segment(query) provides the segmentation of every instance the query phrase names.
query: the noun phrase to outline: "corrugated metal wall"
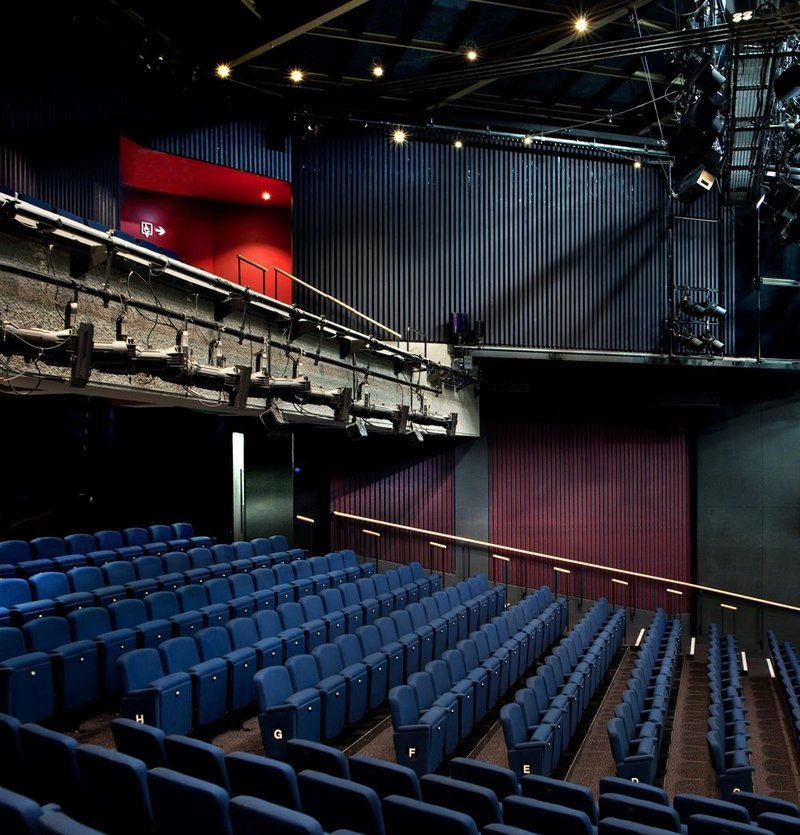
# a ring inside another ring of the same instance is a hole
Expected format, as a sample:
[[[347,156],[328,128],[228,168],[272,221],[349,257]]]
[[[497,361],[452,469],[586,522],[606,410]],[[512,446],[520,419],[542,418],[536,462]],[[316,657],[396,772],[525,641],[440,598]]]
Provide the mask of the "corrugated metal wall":
[[[488,344],[636,351],[663,350],[668,293],[668,183],[660,166],[634,169],[630,161],[587,150],[579,153],[522,148],[519,143],[457,150],[447,144],[413,140],[405,146],[394,146],[383,133],[365,132],[360,135],[324,137],[295,149],[295,264],[298,275],[402,333],[408,327],[420,329],[433,339],[445,339],[451,312],[460,311],[485,321]],[[299,305],[319,307],[303,292]]]
[[[382,467],[378,466],[355,474],[333,476],[331,484],[331,508],[335,510],[450,534],[454,533],[454,497],[453,490],[454,450],[446,449],[436,454]],[[392,532],[389,528],[370,528],[382,533],[380,539],[361,533],[367,525],[337,520],[334,516],[333,548],[349,547],[373,559],[385,559],[403,563],[418,560],[426,567],[439,568],[443,555],[429,545],[430,537]]]
[[[687,438],[683,431],[620,424],[538,423],[508,420],[488,422],[490,458],[489,512],[490,540],[527,550],[691,582],[690,464]],[[667,607],[670,611],[687,608],[689,600],[677,604],[660,583],[635,580],[635,589],[612,585],[607,572],[584,571],[584,594],[592,599],[602,595],[621,603],[633,603],[644,608]],[[510,581],[526,586],[553,585],[553,568],[543,561],[512,558]],[[559,578],[561,593],[580,594],[580,572]],[[496,580],[504,580],[504,564],[492,561]]]
[[[165,152],[287,181],[291,181],[292,171],[291,141],[288,137],[281,139],[282,148],[270,147],[267,136],[267,125],[263,122],[230,122],[152,137],[150,145],[153,149]]]

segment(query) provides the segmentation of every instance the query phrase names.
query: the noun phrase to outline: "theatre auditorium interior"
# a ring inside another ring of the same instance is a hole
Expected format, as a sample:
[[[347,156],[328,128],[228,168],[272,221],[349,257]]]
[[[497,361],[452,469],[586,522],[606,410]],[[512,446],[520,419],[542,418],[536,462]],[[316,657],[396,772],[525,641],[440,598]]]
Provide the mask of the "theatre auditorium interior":
[[[800,832],[800,3],[781,0],[223,0],[86,0],[79,2],[3,3],[0,78],[0,834],[263,835],[553,835],[783,835]]]

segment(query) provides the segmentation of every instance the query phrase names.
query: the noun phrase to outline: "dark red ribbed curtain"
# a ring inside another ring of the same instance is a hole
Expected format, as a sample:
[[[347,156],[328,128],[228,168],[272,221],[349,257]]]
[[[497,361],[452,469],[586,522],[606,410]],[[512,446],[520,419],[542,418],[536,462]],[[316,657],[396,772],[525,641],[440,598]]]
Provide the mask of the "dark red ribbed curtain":
[[[453,534],[454,515],[453,486],[454,452],[450,448],[431,456],[345,475],[335,475],[332,481],[332,509],[410,526]],[[425,566],[438,568],[443,555],[428,544],[432,537],[398,532],[389,529],[334,518],[333,542],[336,548],[350,547],[370,558],[386,559],[402,563],[417,560]],[[361,532],[363,528],[380,532],[380,539]]]
[[[490,440],[490,537],[493,542],[558,556],[685,581],[691,580],[691,540],[689,454],[687,439],[683,430],[638,426],[498,421],[486,425]],[[617,603],[652,608],[663,606],[672,611],[687,610],[688,599],[668,595],[664,584],[627,578],[631,586],[612,584],[609,573],[587,569],[559,575],[560,591],[578,595],[582,589],[587,598],[606,596]],[[511,582],[526,586],[554,585],[552,565],[542,560],[511,556]],[[502,581],[504,564],[492,560],[495,578]]]

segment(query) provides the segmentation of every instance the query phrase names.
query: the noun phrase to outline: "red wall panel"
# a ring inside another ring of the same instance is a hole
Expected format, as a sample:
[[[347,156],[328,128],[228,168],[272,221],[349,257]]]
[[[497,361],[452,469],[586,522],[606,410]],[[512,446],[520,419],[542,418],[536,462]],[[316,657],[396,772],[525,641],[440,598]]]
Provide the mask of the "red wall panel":
[[[123,194],[120,211],[120,229],[138,238],[143,238],[141,223],[147,221],[165,230],[164,234],[151,237],[150,242],[173,251],[185,262],[234,282],[238,282],[237,253],[270,268],[266,278],[266,294],[275,297],[274,265],[291,273],[292,267],[291,242],[291,214],[290,210],[216,203],[144,191],[128,190]],[[242,283],[259,292],[264,288],[261,271],[243,263]],[[278,282],[278,298],[287,303],[292,302],[292,289],[290,280],[283,278]]]
[[[682,431],[653,429],[643,426],[575,424],[547,424],[502,421],[488,424],[490,452],[490,539],[494,542],[556,556],[685,581],[691,581],[691,531],[688,439]],[[584,570],[585,597],[607,596],[616,602],[651,608],[686,609],[664,591],[664,584],[640,580],[628,588],[612,585],[608,572]],[[554,583],[553,567],[542,560],[512,557],[511,582],[531,586]],[[559,578],[560,591],[579,594],[580,572],[573,571],[572,576]],[[495,560],[496,578],[502,580],[502,569]]]

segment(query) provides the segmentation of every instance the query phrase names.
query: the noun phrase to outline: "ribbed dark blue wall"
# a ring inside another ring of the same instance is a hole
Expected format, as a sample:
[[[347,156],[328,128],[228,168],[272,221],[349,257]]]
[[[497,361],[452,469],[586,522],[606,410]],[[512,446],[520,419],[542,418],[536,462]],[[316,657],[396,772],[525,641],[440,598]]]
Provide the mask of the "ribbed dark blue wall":
[[[283,140],[281,150],[268,146],[265,122],[232,122],[152,137],[150,145],[153,149],[287,181],[291,181],[291,143],[288,137]]]
[[[357,136],[325,136],[295,152],[295,269],[302,277],[399,332],[416,327],[434,339],[445,339],[451,312],[460,310],[486,322],[486,340],[489,344],[633,351],[663,351],[668,295],[668,219],[671,200],[666,175],[659,165],[635,170],[630,161],[590,150],[568,154],[565,150],[525,149],[518,144],[462,148],[415,139],[404,146],[394,146],[384,133],[365,132]],[[304,306],[312,302],[302,291],[298,303]]]

